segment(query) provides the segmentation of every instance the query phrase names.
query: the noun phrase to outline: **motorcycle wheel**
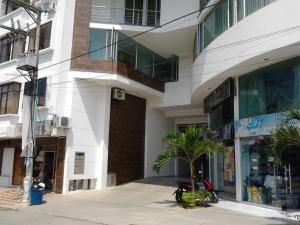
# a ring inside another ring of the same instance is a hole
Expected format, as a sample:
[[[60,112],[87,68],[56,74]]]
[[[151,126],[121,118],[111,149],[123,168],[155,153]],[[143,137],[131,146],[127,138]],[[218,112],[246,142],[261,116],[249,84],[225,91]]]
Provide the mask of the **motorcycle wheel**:
[[[175,198],[177,203],[181,203],[182,201],[182,196],[183,192],[181,191],[176,191],[176,193]]]

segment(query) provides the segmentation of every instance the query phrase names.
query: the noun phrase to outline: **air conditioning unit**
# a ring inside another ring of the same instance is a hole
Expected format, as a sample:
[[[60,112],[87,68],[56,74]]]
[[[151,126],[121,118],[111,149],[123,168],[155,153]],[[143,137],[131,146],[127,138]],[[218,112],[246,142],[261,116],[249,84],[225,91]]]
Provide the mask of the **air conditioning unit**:
[[[33,4],[37,7],[39,7],[45,12],[50,13],[55,11],[57,6],[57,0],[40,0]]]
[[[69,117],[58,116],[54,116],[53,119],[53,126],[57,128],[70,128],[71,126],[71,118]]]
[[[124,91],[125,90],[117,89],[119,88],[114,88],[112,94],[112,98],[118,100],[125,100],[125,95],[126,95]]]

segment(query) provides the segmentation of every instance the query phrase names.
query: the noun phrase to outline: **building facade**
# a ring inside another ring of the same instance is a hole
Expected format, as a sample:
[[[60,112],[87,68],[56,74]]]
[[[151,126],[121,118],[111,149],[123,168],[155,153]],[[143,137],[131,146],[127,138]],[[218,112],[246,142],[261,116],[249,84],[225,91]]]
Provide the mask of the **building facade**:
[[[53,11],[42,16],[42,30],[40,50],[37,133],[38,154],[36,159],[34,175],[45,182],[49,188],[61,193],[81,189],[99,189],[132,181],[145,177],[162,176],[188,176],[188,167],[181,161],[170,163],[157,175],[151,169],[154,159],[163,146],[161,139],[164,132],[169,129],[183,130],[187,124],[208,124],[216,133],[216,139],[224,144],[225,152],[210,157],[200,168],[215,183],[216,187],[227,195],[240,201],[249,201],[259,204],[278,205],[282,199],[283,186],[286,182],[280,169],[274,167],[268,142],[271,130],[275,127],[280,113],[292,104],[298,105],[299,24],[298,1],[294,0],[191,0],[187,1],[171,0],[67,0],[54,3]],[[24,9],[5,0],[1,4],[0,24],[25,29],[29,35],[25,36],[13,34],[0,28],[0,71],[1,91],[0,124],[0,185],[6,186],[21,184],[24,171],[24,159],[20,157],[23,97],[31,86],[15,69],[18,55],[33,49],[35,26],[31,18]],[[291,168],[289,202],[299,206],[300,183],[299,162],[286,162]],[[290,154],[286,158],[300,158]]]

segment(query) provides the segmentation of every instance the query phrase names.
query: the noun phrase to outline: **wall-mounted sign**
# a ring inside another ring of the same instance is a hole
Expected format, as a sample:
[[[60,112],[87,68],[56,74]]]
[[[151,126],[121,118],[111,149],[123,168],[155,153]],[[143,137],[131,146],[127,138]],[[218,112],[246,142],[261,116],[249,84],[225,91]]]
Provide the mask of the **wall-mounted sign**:
[[[85,157],[85,153],[81,152],[76,152],[75,155],[74,170],[74,174],[84,174]]]
[[[270,135],[278,124],[286,117],[283,113],[276,113],[272,114],[256,116],[239,120],[236,120],[234,125],[235,129],[235,136],[239,138],[253,136]],[[293,124],[300,127],[300,123],[297,121],[293,121]]]
[[[204,99],[204,112],[206,113],[210,112],[210,110],[228,98],[234,95],[234,80],[231,78],[230,78],[225,81],[219,86],[210,94]]]

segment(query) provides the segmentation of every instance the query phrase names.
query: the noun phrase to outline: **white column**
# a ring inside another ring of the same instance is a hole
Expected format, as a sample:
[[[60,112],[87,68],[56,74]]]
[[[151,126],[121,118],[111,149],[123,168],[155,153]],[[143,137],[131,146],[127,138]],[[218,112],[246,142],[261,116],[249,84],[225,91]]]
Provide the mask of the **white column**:
[[[241,188],[242,184],[241,177],[241,165],[240,144],[240,140],[239,138],[235,138],[235,166],[236,184],[236,198],[239,202],[240,201],[242,200],[241,195],[242,197]],[[239,89],[238,78],[235,78],[235,88],[234,107],[234,121],[240,120],[239,119]]]

